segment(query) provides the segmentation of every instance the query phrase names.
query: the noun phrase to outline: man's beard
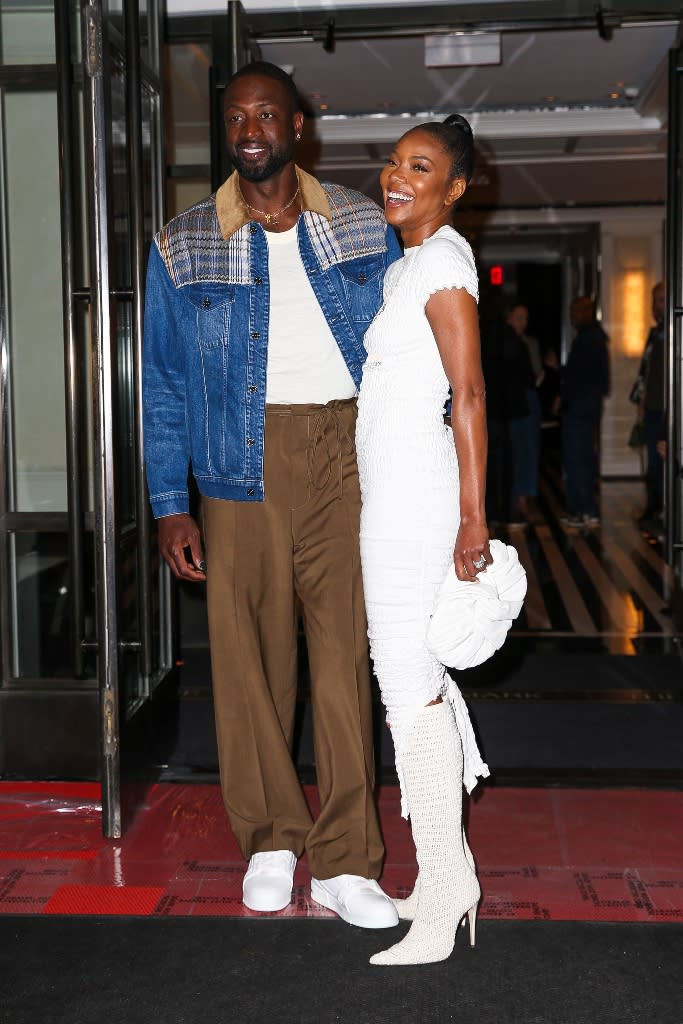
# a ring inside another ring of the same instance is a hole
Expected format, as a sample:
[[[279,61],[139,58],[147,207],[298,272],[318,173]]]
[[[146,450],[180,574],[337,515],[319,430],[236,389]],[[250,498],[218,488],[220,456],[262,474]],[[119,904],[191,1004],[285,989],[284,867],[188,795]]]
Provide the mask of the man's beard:
[[[291,140],[285,147],[278,149],[268,146],[269,154],[264,163],[258,164],[248,161],[243,161],[239,153],[239,148],[229,149],[228,154],[233,165],[241,177],[250,182],[261,182],[268,179],[288,164],[294,160],[294,144]]]

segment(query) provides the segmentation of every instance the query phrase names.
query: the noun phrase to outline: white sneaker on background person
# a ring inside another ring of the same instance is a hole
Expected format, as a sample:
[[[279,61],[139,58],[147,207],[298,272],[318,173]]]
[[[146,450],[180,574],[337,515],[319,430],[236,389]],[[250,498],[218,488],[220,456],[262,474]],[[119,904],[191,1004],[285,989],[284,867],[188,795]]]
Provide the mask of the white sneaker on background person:
[[[397,911],[392,901],[383,891],[376,881],[349,874],[342,874],[328,879],[320,880],[313,878],[311,882],[311,898],[317,903],[332,911],[348,923],[365,928],[387,928],[395,926],[399,920]]]
[[[297,857],[289,850],[279,850],[256,853],[250,859],[243,881],[243,902],[250,910],[262,912],[274,912],[284,909],[291,901],[294,871],[297,863]]]

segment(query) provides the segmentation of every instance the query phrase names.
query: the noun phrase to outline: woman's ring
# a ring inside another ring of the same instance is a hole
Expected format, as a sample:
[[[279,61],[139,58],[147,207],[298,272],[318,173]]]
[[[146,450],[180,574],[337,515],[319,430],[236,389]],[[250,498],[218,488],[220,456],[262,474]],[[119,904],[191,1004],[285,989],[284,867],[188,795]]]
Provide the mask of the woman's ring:
[[[474,567],[479,570],[483,570],[487,565],[486,558],[482,555],[477,561],[473,561]]]

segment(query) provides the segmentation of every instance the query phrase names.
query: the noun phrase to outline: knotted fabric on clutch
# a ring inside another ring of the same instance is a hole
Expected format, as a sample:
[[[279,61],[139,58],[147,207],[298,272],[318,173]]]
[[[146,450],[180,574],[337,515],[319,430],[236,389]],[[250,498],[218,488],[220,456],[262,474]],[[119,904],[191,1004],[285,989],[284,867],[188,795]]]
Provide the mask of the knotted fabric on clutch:
[[[483,573],[478,574],[476,583],[458,581],[452,562],[437,595],[434,610],[428,627],[426,640],[428,649],[445,666],[461,670],[479,665],[492,656],[503,644],[513,621],[520,613],[527,587],[526,573],[519,561],[516,549],[498,540],[491,540],[489,544],[493,562]]]

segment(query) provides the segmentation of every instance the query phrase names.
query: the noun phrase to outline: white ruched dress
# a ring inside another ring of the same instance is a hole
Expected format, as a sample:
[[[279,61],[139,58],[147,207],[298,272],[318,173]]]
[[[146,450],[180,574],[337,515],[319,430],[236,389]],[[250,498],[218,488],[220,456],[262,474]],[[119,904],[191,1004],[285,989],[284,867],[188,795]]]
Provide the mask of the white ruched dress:
[[[403,797],[403,814],[407,813],[401,762],[413,721],[422,708],[439,695],[448,696],[450,679],[442,663],[429,652],[424,639],[436,596],[450,566],[459,523],[459,474],[453,436],[443,417],[450,386],[424,309],[431,294],[442,289],[463,288],[478,299],[478,279],[470,245],[452,227],[444,226],[421,245],[405,249],[404,257],[390,267],[384,281],[384,303],[365,336],[367,355],[359,396],[356,441],[362,500],[360,544],[370,649],[395,747],[396,766]]]

